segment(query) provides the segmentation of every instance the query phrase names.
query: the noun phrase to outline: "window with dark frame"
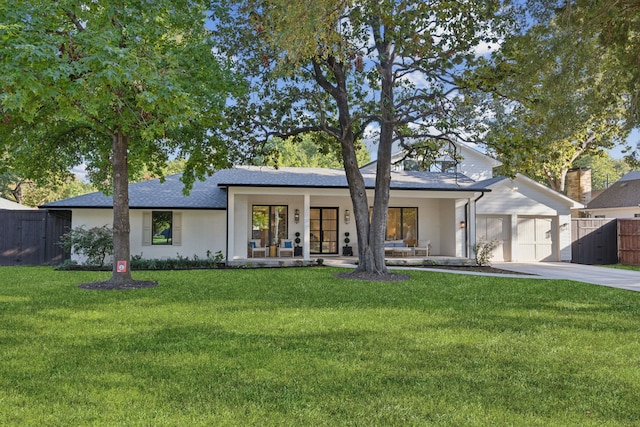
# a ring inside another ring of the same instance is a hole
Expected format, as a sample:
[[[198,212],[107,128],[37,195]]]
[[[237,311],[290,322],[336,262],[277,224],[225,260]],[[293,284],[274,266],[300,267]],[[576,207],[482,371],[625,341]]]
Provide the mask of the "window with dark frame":
[[[288,238],[288,206],[284,205],[254,205],[252,208],[252,228],[251,239],[261,239],[262,246],[279,245],[280,240]]]
[[[415,207],[389,207],[386,231],[386,240],[403,240],[407,246],[414,246],[417,239],[417,227],[418,209]]]
[[[173,237],[173,212],[169,211],[152,211],[152,245],[172,245]]]

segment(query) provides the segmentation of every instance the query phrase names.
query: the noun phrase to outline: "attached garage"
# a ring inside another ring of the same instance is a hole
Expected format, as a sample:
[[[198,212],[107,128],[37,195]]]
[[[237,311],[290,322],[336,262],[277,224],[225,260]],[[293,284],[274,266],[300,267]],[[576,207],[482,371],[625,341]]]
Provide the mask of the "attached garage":
[[[533,217],[519,216],[517,228],[518,242],[518,257],[520,261],[560,261],[557,249],[557,232],[558,228],[556,218],[550,217]]]
[[[522,175],[518,174],[514,179],[498,177],[479,183],[490,188],[491,192],[478,199],[475,204],[476,222],[475,241],[497,241],[498,245],[493,253],[492,261],[530,262],[543,261],[571,261],[571,209],[581,208],[583,205]]]
[[[511,261],[511,232],[510,217],[507,215],[477,215],[476,224],[476,242],[496,242],[496,246],[492,253],[491,261]]]

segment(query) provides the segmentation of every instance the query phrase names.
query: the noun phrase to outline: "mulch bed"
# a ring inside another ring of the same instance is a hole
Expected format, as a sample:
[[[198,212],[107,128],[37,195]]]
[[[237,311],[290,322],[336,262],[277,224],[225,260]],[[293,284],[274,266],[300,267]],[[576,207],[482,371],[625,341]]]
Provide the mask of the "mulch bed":
[[[411,277],[409,275],[396,273],[378,274],[373,273],[361,272],[349,271],[351,272],[337,273],[334,277],[345,279],[356,280],[368,281],[385,282],[398,282],[407,280]]]
[[[133,289],[150,288],[155,287],[159,284],[154,281],[145,281],[135,280],[130,282],[124,283],[118,283],[107,280],[108,281],[97,282],[93,282],[85,283],[78,285],[79,288],[89,290],[126,290]]]
[[[398,273],[378,274],[352,271],[336,274],[335,277],[346,279],[382,282],[398,282],[408,280],[410,276]],[[444,265],[424,265],[417,268],[448,270],[460,272],[473,272],[495,274],[499,275],[500,274],[521,275],[526,276],[532,274],[517,272],[496,268],[489,266],[466,266]]]
[[[489,273],[494,274],[501,274],[524,275],[532,275],[528,273],[518,272],[508,270],[500,269],[489,266],[465,266],[443,265],[430,265],[428,266],[420,266],[420,268],[428,268],[450,270],[454,271],[467,272]]]

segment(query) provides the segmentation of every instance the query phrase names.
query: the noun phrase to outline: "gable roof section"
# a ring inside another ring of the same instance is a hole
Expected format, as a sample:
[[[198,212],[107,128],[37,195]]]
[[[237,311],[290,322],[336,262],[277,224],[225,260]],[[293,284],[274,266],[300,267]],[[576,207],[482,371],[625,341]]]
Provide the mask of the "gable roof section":
[[[587,209],[601,209],[627,207],[637,207],[640,203],[640,171],[633,171],[625,175],[619,180],[614,183],[595,198],[587,205]]]
[[[2,198],[0,198],[0,210],[32,210],[36,208],[29,207],[12,201]]]
[[[219,186],[224,187],[234,186],[251,187],[316,188],[349,188],[344,170],[340,169],[314,168],[292,168],[284,167],[276,169],[271,167],[238,166],[231,169],[223,170],[216,173]],[[491,191],[481,186],[474,186],[475,182],[462,174],[410,171],[391,172],[391,190],[398,190],[463,191]],[[367,188],[374,188],[376,173],[367,171],[361,171]]]
[[[475,144],[466,143],[462,141],[451,142],[456,145],[463,158],[461,163],[468,162],[473,158],[480,159],[492,168],[499,166],[503,163],[480,151]],[[404,154],[401,150],[392,154],[391,161],[392,165],[400,160]],[[374,170],[378,160],[374,160],[360,167],[363,170]],[[443,158],[440,155],[438,159]]]
[[[180,180],[181,174],[167,176],[165,182],[161,183],[159,179],[155,179],[131,184],[129,186],[129,208],[134,209],[226,209],[226,191],[218,187],[215,174],[204,181],[196,180],[192,190],[189,195],[185,196],[182,191],[184,186]],[[95,192],[84,195],[45,204],[41,208],[52,209],[91,208],[113,208],[113,198],[100,192]]]
[[[567,196],[541,184],[534,180],[522,174],[517,174],[512,181],[515,184],[520,185],[524,185],[536,192],[550,197],[571,208],[583,208],[584,205],[572,199]],[[476,186],[492,188],[497,184],[510,179],[510,178],[503,176],[500,176],[477,182]]]
[[[183,185],[180,181],[180,174],[168,176],[163,184],[157,179],[130,184],[129,189],[130,209],[226,209],[227,199],[226,187],[238,186],[243,187],[315,188],[340,188],[349,189],[344,171],[340,169],[308,168],[283,168],[239,166],[229,169],[220,170],[204,181],[196,181],[192,190],[187,197],[182,193]],[[391,172],[391,190],[465,191],[484,192],[491,190],[460,174],[425,172]],[[41,208],[52,209],[97,208],[112,208],[112,196],[107,196],[100,192],[96,192],[45,204]],[[375,188],[375,173],[363,172],[366,188]]]

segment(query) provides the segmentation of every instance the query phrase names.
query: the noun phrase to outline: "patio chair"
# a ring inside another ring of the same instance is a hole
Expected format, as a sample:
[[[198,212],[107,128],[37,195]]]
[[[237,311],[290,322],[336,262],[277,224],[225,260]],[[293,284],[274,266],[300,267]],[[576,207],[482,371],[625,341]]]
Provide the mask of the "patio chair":
[[[258,256],[256,254],[262,253],[262,257],[266,257],[267,253],[267,248],[261,245],[261,239],[251,239],[253,240],[249,240],[249,246],[251,257],[254,258]]]
[[[277,251],[278,257],[281,257],[283,253],[285,254],[289,253],[292,258],[294,255],[294,249],[293,240],[287,239],[282,239],[279,246]]]
[[[429,256],[430,250],[430,240],[418,240],[416,246],[412,249],[414,249],[414,255],[417,257],[419,252],[424,252],[424,256]]]

